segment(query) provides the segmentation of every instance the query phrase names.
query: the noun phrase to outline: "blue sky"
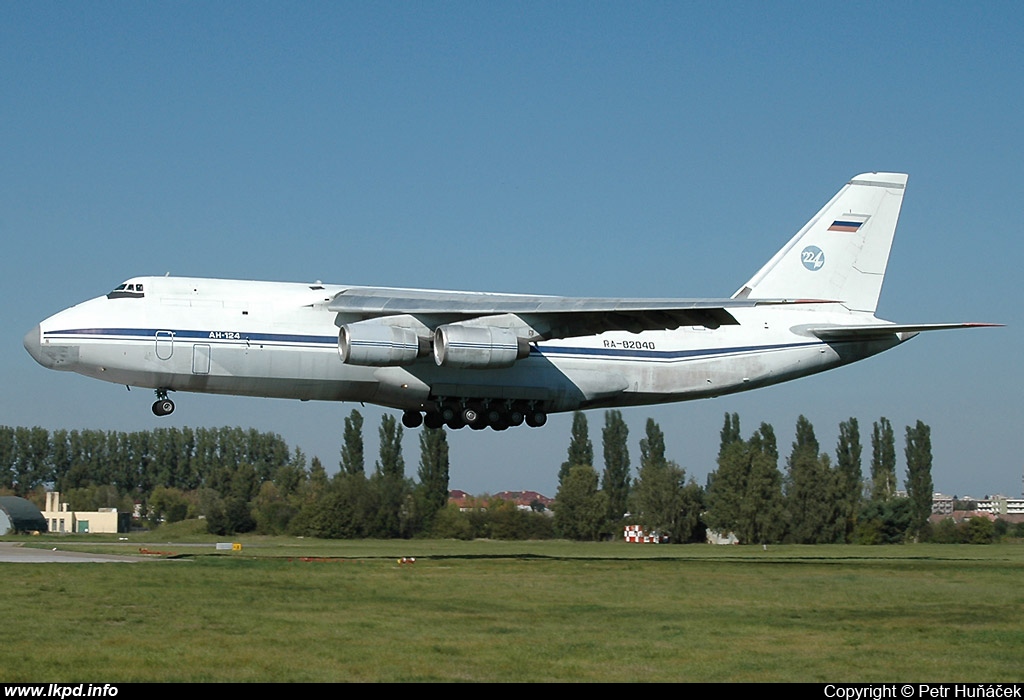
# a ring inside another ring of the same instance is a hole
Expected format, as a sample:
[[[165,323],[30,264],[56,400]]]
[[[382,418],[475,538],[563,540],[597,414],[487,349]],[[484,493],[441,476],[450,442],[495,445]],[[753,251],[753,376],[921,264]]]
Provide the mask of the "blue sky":
[[[626,411],[635,465],[645,420],[654,417],[665,431],[669,455],[702,484],[713,465],[724,412],[739,412],[744,435],[769,421],[787,455],[798,414],[809,417],[824,448],[833,453],[840,420],[858,417],[866,446],[872,422],[886,415],[897,429],[902,477],[902,428],[920,419],[932,426],[935,487],[948,494],[1020,494],[1022,485],[1021,316],[1016,282],[1022,257],[1019,216],[1024,149],[1024,7],[1013,3],[613,3],[601,2],[431,3],[30,3],[0,4],[0,288],[4,302],[0,424],[132,431],[166,425],[239,425],[273,431],[336,469],[343,419],[356,406],[179,394],[175,415],[159,420],[150,413],[151,393],[41,369],[22,349],[21,336],[40,319],[139,274],[164,274],[602,296],[729,296],[852,176],[872,169],[909,172],[910,180],[878,315],[898,322],[995,321],[1004,329],[933,333],[863,363],[785,385],[727,398]],[[452,433],[451,486],[475,492],[530,488],[552,494],[569,439],[570,416],[554,416],[544,429]],[[381,410],[366,406],[366,444],[373,451]],[[415,431],[404,443],[410,474],[419,460]],[[587,414],[598,455],[603,412]]]

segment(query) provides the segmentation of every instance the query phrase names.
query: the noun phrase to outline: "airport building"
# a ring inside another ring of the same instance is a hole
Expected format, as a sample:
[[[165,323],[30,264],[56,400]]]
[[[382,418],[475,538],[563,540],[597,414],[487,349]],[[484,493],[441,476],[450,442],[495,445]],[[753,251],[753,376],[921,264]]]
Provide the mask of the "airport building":
[[[70,511],[67,503],[60,503],[60,492],[46,492],[46,506],[42,514],[48,525],[49,533],[115,533],[126,530],[119,528],[119,524],[123,519],[116,508],[102,508],[97,511]]]

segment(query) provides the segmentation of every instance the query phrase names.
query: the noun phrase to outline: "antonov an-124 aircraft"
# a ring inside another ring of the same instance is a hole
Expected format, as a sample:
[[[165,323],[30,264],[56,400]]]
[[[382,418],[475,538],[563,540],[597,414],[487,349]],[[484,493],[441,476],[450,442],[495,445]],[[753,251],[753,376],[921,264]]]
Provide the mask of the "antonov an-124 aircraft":
[[[974,327],[991,323],[895,324],[874,317],[907,181],[905,173],[867,173],[854,177],[733,296],[726,299],[635,299],[577,298],[357,286],[164,277],[134,277],[103,296],[79,304],[45,319],[25,336],[23,344],[38,364],[116,383],[156,390],[153,412],[160,417],[175,410],[168,393],[178,391],[316,400],[368,402],[402,410],[405,427],[494,428],[543,425],[549,413],[600,407],[623,407],[706,398],[763,387],[827,370],[875,355],[927,330]]]

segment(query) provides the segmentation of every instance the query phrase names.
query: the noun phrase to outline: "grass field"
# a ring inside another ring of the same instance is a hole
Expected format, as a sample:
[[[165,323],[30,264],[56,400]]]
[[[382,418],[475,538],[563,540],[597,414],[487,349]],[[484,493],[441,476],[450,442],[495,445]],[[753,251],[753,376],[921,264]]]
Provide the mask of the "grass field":
[[[244,538],[242,552],[216,552],[208,538],[192,538],[193,544],[146,544],[149,549],[177,553],[174,558],[134,564],[2,564],[0,681],[93,682],[158,681],[856,681],[1021,681],[1024,657],[1024,545],[971,546],[961,545],[772,547],[654,546],[557,542],[347,541]],[[25,540],[27,545],[137,554],[140,543],[113,544],[96,537]],[[415,564],[398,564],[400,556],[416,556]]]

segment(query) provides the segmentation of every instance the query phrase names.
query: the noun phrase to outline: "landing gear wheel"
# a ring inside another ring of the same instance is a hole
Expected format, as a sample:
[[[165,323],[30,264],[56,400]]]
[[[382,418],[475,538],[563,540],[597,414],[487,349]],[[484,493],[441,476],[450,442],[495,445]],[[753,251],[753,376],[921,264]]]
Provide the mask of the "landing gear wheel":
[[[171,414],[174,410],[175,406],[172,400],[166,399],[160,399],[153,404],[152,409],[155,416],[163,416]]]
[[[547,416],[545,412],[540,410],[536,410],[527,414],[526,419],[527,425],[534,428],[543,426],[546,422]]]
[[[418,411],[408,410],[403,413],[402,420],[403,425],[407,428],[412,429],[418,428],[419,426],[423,424],[423,415]]]
[[[429,412],[424,417],[424,424],[426,428],[433,429],[439,429],[445,424],[441,414],[434,412]]]
[[[462,421],[466,424],[472,426],[477,423],[480,416],[477,410],[471,407],[464,409],[461,414]]]

